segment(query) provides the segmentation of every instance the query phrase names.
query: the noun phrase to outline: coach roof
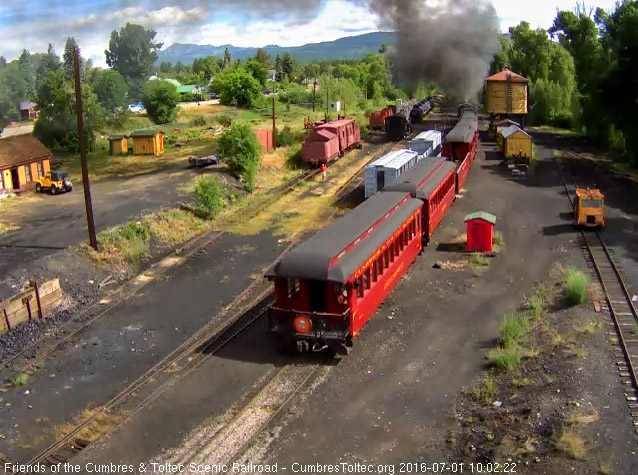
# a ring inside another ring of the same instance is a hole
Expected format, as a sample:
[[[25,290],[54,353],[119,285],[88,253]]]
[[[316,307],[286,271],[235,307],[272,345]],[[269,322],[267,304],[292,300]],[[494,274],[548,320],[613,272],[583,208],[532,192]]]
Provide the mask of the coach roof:
[[[340,218],[288,253],[267,272],[266,277],[280,277],[343,282],[369,257],[381,246],[380,240],[389,238],[405,219],[421,205],[418,201],[411,199],[407,192],[383,192],[373,196],[344,216]],[[353,248],[345,252],[349,247]]]

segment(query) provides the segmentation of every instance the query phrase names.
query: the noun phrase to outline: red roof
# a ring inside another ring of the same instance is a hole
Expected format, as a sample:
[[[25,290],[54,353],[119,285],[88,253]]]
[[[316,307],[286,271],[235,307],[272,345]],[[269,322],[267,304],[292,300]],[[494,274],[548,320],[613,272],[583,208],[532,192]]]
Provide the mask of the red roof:
[[[508,81],[508,77],[511,82],[527,83],[528,79],[524,78],[524,77],[513,72],[508,69],[506,69],[485,79],[488,81],[504,81],[502,82]]]
[[[320,138],[327,139],[324,141],[329,141],[335,139],[336,139],[337,136],[333,133],[327,130],[317,129],[316,129],[313,134],[310,135],[309,138],[312,142],[313,139],[315,141]]]
[[[343,126],[351,124],[353,121],[353,119],[340,119],[342,120],[337,120],[329,122],[326,123],[317,127],[318,128],[330,128]]]

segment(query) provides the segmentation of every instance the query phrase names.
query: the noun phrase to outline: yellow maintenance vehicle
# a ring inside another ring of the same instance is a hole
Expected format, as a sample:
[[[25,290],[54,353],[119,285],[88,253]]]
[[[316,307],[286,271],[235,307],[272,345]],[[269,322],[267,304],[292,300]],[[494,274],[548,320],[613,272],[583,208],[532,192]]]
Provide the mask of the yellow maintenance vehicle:
[[[576,226],[601,228],[604,227],[604,195],[597,189],[579,189],[576,190],[576,198],[574,206],[575,212],[575,220]]]
[[[72,191],[72,185],[68,171],[60,170],[52,170],[36,181],[36,186],[35,188],[37,192],[42,192],[45,190],[50,190],[51,194],[54,195],[60,192],[68,192]]]

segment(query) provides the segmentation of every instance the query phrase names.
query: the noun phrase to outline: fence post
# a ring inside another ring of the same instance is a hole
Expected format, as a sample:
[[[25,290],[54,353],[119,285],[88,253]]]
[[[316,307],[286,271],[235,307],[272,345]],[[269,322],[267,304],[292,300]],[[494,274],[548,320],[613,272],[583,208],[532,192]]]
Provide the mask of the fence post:
[[[28,313],[29,319],[30,322],[32,319],[32,314],[29,299],[30,301],[29,297],[25,297],[22,299],[22,303],[26,305]]]
[[[8,330],[8,331],[12,331],[10,323],[6,310],[6,308],[3,308],[3,311],[5,320]]]
[[[39,292],[39,288],[36,280],[35,279],[31,281],[31,286],[34,288],[38,310],[39,319],[43,319],[43,315],[41,306],[41,302]]]

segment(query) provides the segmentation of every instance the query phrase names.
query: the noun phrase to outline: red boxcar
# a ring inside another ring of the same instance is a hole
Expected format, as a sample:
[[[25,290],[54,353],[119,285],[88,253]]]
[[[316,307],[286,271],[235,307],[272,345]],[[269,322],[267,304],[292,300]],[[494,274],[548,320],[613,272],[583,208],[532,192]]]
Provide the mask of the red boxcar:
[[[370,124],[371,128],[376,129],[383,129],[385,126],[385,119],[393,115],[394,115],[394,109],[389,107],[388,107],[380,111],[376,111],[371,113],[370,118]]]
[[[296,342],[298,349],[318,351],[328,348],[344,354],[352,344],[352,340],[361,330],[383,300],[391,291],[421,251],[421,211],[424,203],[403,192],[385,192],[374,195],[356,208],[284,256],[266,275],[274,281],[275,301],[270,314],[270,330],[285,339]]]
[[[422,216],[423,244],[427,243],[454,201],[456,190],[455,185],[456,181],[455,166],[452,162],[439,158],[434,158],[421,163],[403,174],[400,180],[386,187],[383,191],[397,191],[410,193],[412,197],[419,199],[423,202]]]
[[[310,163],[314,165],[321,163],[327,164],[331,161],[335,160],[340,157],[339,140],[337,135],[326,130],[315,130],[305,139],[302,145],[302,158],[303,162]]]
[[[306,138],[302,147],[302,161],[314,164],[323,163],[327,163],[336,159],[350,149],[361,146],[360,128],[354,120],[350,119],[343,119],[326,123],[315,128],[314,132]],[[333,135],[337,140],[338,152],[335,157],[332,147],[332,143],[328,146],[321,145],[317,146],[313,144],[317,142],[323,144],[332,139],[331,135],[318,132],[326,132]],[[321,151],[325,149],[325,155],[321,155]]]

